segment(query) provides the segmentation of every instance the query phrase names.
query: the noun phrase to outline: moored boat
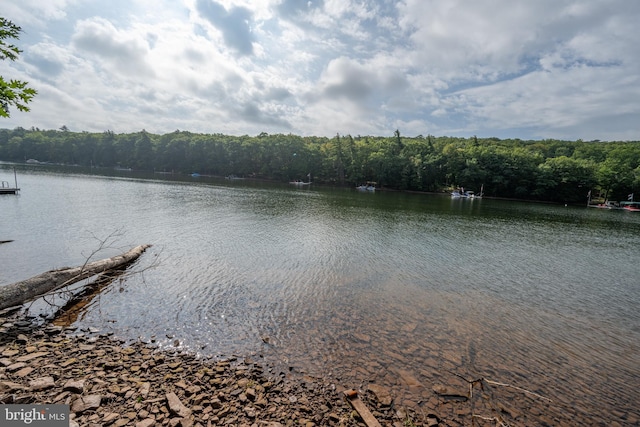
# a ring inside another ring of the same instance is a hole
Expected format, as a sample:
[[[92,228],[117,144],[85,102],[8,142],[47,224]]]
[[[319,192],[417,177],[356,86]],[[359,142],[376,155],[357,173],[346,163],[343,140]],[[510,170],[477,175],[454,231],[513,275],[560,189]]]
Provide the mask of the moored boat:
[[[640,202],[632,201],[628,201],[624,202],[620,202],[620,207],[624,210],[631,212],[640,212]]]
[[[298,180],[290,181],[289,184],[290,184],[298,186],[306,186],[311,184],[311,174],[310,172],[307,176],[309,180],[308,182],[305,182],[301,180],[296,179]]]
[[[455,190],[451,193],[451,197],[454,198],[479,198],[483,197],[481,192],[480,195],[476,195],[474,191],[468,190],[465,191],[462,187],[460,190]]]

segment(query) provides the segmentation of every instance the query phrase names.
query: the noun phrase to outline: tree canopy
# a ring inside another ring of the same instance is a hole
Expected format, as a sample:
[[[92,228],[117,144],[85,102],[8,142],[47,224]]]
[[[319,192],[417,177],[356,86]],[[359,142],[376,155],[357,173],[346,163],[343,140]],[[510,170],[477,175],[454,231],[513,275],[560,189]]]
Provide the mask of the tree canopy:
[[[27,105],[37,93],[35,89],[28,87],[28,82],[14,79],[5,80],[4,76],[0,76],[0,117],[10,117],[10,107],[13,106],[21,111],[30,111]],[[11,21],[0,16],[0,59],[13,61],[17,60],[19,55],[22,51],[15,45],[4,41],[13,39],[18,40],[22,29]]]
[[[282,181],[305,178],[311,172],[315,182],[341,186],[355,186],[369,181],[387,189],[431,192],[448,191],[459,186],[478,191],[482,186],[487,196],[551,201],[561,203],[586,203],[588,191],[595,198],[599,196],[613,200],[625,200],[630,193],[640,194],[640,142],[563,141],[559,140],[527,141],[516,139],[441,137],[429,136],[405,137],[398,130],[390,137],[337,135],[333,138],[262,133],[256,136],[235,136],[219,134],[202,134],[180,131],[159,135],[143,131],[129,134],[74,132],[65,127],[56,130],[22,129],[0,129],[0,160],[22,162],[33,158],[41,162],[111,168],[130,168],[134,170],[222,176],[232,175]]]

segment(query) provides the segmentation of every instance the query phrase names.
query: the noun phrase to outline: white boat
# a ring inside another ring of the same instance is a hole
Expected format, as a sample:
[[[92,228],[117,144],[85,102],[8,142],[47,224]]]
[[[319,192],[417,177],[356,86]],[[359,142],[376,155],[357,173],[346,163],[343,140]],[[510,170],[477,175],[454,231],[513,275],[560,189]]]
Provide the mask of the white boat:
[[[300,186],[306,186],[311,184],[311,176],[310,172],[307,176],[309,179],[308,183],[301,180],[295,180],[288,183],[293,185]]]
[[[612,201],[605,201],[604,203],[594,204],[589,204],[586,206],[601,209],[607,209],[612,210],[617,209],[621,209],[620,205],[618,202]]]
[[[465,191],[463,187],[462,187],[458,190],[454,190],[451,194],[452,199],[453,198],[468,198],[472,199],[481,198],[483,197],[483,186],[482,184],[480,194],[475,194],[475,192],[470,190]]]
[[[454,198],[474,198],[476,197],[474,192],[472,191],[460,191],[456,190],[451,193],[451,197]]]
[[[374,192],[376,189],[377,188],[373,185],[361,185],[356,187],[356,189],[360,191],[367,191]]]

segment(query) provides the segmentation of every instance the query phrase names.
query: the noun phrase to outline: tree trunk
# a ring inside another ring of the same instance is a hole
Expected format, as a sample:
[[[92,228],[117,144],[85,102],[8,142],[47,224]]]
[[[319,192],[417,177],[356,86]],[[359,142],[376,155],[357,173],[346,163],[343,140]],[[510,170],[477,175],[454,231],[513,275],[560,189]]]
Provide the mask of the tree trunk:
[[[52,270],[26,280],[8,285],[0,288],[0,310],[10,307],[22,304],[45,294],[56,290],[68,285],[104,272],[113,269],[125,266],[138,258],[150,245],[140,245],[123,254],[110,258],[97,261],[91,262],[79,267]]]

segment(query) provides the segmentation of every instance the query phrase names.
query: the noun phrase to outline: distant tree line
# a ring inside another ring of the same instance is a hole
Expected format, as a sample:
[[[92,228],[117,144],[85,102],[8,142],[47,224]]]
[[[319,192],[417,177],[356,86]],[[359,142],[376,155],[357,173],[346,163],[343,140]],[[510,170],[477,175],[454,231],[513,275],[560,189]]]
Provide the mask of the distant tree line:
[[[398,130],[390,137],[338,135],[331,138],[262,133],[256,136],[234,136],[219,134],[200,134],[183,131],[157,135],[142,131],[128,134],[71,132],[64,125],[60,130],[16,129],[0,129],[0,160],[22,162],[31,159],[51,163],[113,168],[122,167],[137,170],[193,173],[222,176],[233,175],[283,181],[302,179],[311,173],[314,181],[334,185],[352,186],[367,182],[376,182],[379,187],[398,190],[438,192],[461,186],[478,191],[483,185],[486,196],[542,200],[567,203],[584,203],[590,190],[594,196],[624,201],[631,192],[640,196],[640,142],[565,141],[557,140],[528,141],[516,139],[441,137],[427,136],[405,137]]]

